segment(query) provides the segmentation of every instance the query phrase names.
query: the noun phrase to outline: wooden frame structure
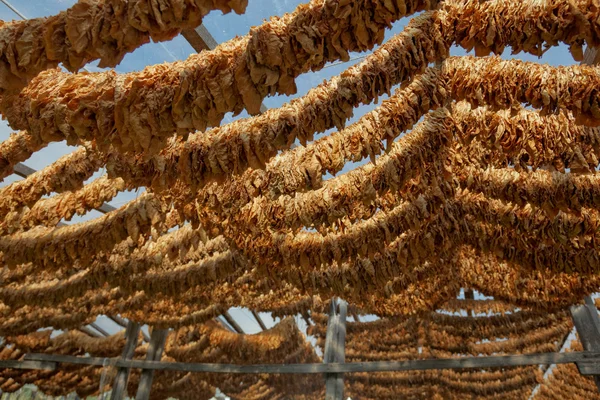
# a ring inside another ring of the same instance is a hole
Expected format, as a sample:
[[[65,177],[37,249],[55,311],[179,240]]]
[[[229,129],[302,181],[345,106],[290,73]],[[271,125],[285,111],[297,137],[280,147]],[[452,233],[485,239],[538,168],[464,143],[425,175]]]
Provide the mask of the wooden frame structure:
[[[329,319],[323,360],[325,365],[334,363],[343,364],[345,360],[345,346],[346,326],[347,306],[346,302],[333,299],[330,306]],[[343,377],[343,373],[326,373],[326,400],[343,399],[344,390]]]
[[[111,360],[111,364],[119,368],[130,369],[178,371],[189,372],[243,374],[338,374],[361,372],[383,372],[416,371],[451,369],[468,369],[523,366],[545,364],[566,364],[573,363],[577,364],[582,375],[592,376],[600,374],[600,352],[581,352],[557,353],[546,353],[519,355],[472,357],[445,359],[340,363],[270,364],[243,365],[229,364],[190,363],[133,360],[120,358]],[[27,354],[24,361],[0,361],[0,368],[31,369],[39,369],[52,370],[60,363],[68,364],[101,366],[106,365],[106,358],[100,357],[83,357],[63,355],[37,354]]]
[[[267,364],[245,365],[172,362],[160,362],[168,330],[153,330],[147,352],[146,360],[131,360],[133,350],[137,344],[140,328],[138,324],[127,322],[126,343],[121,357],[111,359],[109,364],[119,368],[113,386],[111,399],[123,399],[130,369],[141,369],[142,373],[135,400],[144,400],[149,398],[154,370],[210,373],[245,374],[324,374],[326,385],[326,400],[344,400],[344,373],[415,371],[452,369],[474,369],[575,363],[582,376],[593,376],[600,389],[600,317],[592,299],[587,297],[584,304],[571,307],[572,318],[584,348],[582,352],[549,353],[458,358],[398,361],[357,362],[345,363],[345,338],[346,334],[347,302],[336,299],[331,300],[324,353],[323,363],[290,364]],[[91,365],[100,366],[106,365],[106,358],[45,354],[27,354],[22,361],[0,361],[0,368],[55,370],[59,364]]]
[[[587,296],[585,300],[585,304],[571,307],[571,312],[574,323],[585,351],[593,352],[594,351],[600,351],[600,319],[592,297]],[[600,374],[597,373],[600,368],[600,364],[592,362],[577,363],[580,373],[584,374],[595,375],[594,380],[600,391]]]
[[[334,299],[331,303],[323,364],[296,364],[246,365],[160,362],[168,330],[153,330],[150,338],[144,335],[149,344],[145,361],[131,360],[141,328],[138,324],[109,317],[126,328],[126,343],[121,357],[110,361],[119,369],[113,386],[112,399],[123,398],[131,368],[143,370],[135,400],[149,399],[154,370],[244,374],[262,374],[266,373],[289,374],[324,374],[326,379],[326,399],[344,399],[344,373],[363,372],[408,371],[443,369],[510,367],[530,365],[575,363],[582,375],[593,376],[600,390],[600,318],[592,300],[588,297],[583,305],[573,306],[570,311],[584,348],[584,352],[562,353],[551,353],[505,356],[471,357],[447,359],[345,363],[345,346],[347,307],[345,302]],[[33,369],[53,370],[59,363],[103,366],[106,362],[106,358],[40,354],[27,354],[24,361],[0,361],[0,368]],[[194,30],[186,30],[182,34],[197,51],[216,48],[217,43],[204,26],[200,26]],[[15,174],[25,177],[36,171],[20,163],[14,167]],[[228,313],[224,312],[222,316],[236,333],[243,334],[243,330]],[[103,329],[93,323],[89,325],[101,334],[99,335],[88,327],[78,328],[92,336],[108,335]],[[97,209],[105,213],[115,210],[109,204],[104,204]],[[256,311],[251,311],[262,329],[267,329]],[[473,291],[465,292],[465,298],[473,299]],[[591,63],[591,54],[586,53],[586,63]],[[360,317],[352,313],[354,319],[358,322]],[[261,104],[261,112],[267,109]]]

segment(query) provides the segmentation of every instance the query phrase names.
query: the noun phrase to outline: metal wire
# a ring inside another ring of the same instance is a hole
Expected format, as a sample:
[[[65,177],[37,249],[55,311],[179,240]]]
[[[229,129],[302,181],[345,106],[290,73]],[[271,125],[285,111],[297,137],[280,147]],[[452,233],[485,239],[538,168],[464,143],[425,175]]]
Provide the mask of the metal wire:
[[[11,4],[6,0],[0,0],[3,4],[20,17],[21,19],[25,20],[28,19]]]
[[[335,62],[331,64],[325,66],[321,69],[326,69],[332,67],[347,63],[354,61],[363,59],[371,55],[373,53],[369,53],[369,54],[364,55],[351,58],[349,60],[345,61],[341,61]]]

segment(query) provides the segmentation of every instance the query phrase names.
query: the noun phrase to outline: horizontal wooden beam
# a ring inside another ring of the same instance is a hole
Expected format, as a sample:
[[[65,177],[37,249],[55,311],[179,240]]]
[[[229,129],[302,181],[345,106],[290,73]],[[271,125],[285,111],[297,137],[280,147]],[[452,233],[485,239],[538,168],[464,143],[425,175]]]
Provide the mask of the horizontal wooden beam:
[[[8,368],[13,369],[43,370],[55,370],[57,366],[56,362],[45,361],[29,360],[22,361],[18,360],[0,360],[0,369]]]
[[[545,364],[590,363],[600,363],[600,353],[592,352],[570,352],[568,353],[547,353],[519,355],[480,357],[470,357],[450,359],[439,359],[346,363],[283,364],[247,365],[165,362],[134,360],[110,359],[112,365],[117,367],[128,368],[196,372],[246,374],[280,373],[285,374],[309,374],[400,371],[480,368],[510,367]],[[106,362],[106,358],[100,357],[80,357],[64,355],[36,354],[26,354],[25,360],[43,361],[74,364],[103,366]]]

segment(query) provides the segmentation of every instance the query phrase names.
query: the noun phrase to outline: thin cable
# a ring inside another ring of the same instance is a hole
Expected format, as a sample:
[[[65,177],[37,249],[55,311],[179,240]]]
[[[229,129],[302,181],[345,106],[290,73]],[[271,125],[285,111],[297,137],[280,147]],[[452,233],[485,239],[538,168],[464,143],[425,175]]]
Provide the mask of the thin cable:
[[[331,64],[325,66],[321,69],[324,69],[347,63],[350,62],[363,59],[371,55],[371,53],[369,53],[364,55],[352,58],[346,61],[341,61],[335,62]],[[2,0],[0,0],[0,1],[4,1]]]
[[[3,4],[20,17],[21,19],[26,20],[27,18],[13,6],[6,0],[0,0]]]

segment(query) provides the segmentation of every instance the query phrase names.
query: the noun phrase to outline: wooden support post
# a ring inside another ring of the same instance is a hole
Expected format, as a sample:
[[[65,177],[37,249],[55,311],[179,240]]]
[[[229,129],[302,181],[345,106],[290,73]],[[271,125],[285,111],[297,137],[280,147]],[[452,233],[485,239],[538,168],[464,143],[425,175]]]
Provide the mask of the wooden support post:
[[[168,330],[153,329],[152,331],[146,358],[147,361],[160,361],[168,333]],[[142,370],[141,377],[136,396],[136,400],[148,400],[152,383],[154,370]]]
[[[310,327],[312,325],[308,315],[304,314],[306,313],[301,313],[301,315],[307,325],[307,327]]]
[[[149,343],[151,339],[149,335],[140,327],[140,331],[142,335],[144,341],[148,343]]]
[[[336,311],[337,307],[337,303],[336,299],[332,299],[330,309],[326,337],[324,356],[324,363],[335,363],[335,352],[337,333],[338,317]],[[340,400],[336,395],[337,374],[325,374],[326,386],[326,400]]]
[[[335,311],[336,307],[336,300],[332,299],[330,306],[329,315],[326,333],[326,338],[325,342],[324,355],[323,359],[324,363],[329,363],[333,362],[332,353],[333,355],[333,341],[335,337],[335,319],[336,313]]]
[[[598,318],[598,311],[590,297],[589,301],[586,297],[586,304],[582,305],[572,306],[570,310],[579,337],[585,351],[592,352],[596,352],[600,351],[600,324],[597,324]],[[581,374],[588,374],[590,369],[597,369],[595,363],[589,363],[581,362],[576,364]],[[600,390],[600,375],[594,375],[594,379],[599,390]]]
[[[57,369],[57,363],[52,361],[47,361],[27,360],[23,361],[19,360],[0,360],[0,369],[11,368],[19,369],[44,370],[49,370],[51,371]]]
[[[224,311],[222,314],[222,315],[230,326],[238,333],[240,334],[244,334],[244,332],[240,326],[237,323],[231,316],[228,312],[229,311]]]
[[[251,311],[251,312],[254,317],[261,328],[262,330],[266,330],[269,328],[267,328],[259,314],[256,311],[252,310]]]
[[[598,331],[600,331],[600,317],[594,301],[592,297],[590,296],[586,296],[585,299],[585,303],[591,310],[595,310],[597,312],[592,312],[592,318]]]
[[[464,289],[464,296],[465,300],[474,300],[474,293],[472,289]],[[472,317],[474,316],[473,309],[469,308],[466,309],[468,310],[466,310],[469,316]]]
[[[140,326],[141,325],[128,321],[126,331],[126,342],[125,347],[122,353],[122,360],[129,360],[133,358],[134,352],[137,345]],[[121,400],[125,398],[127,385],[130,369],[128,368],[119,368],[112,389],[111,400]]]
[[[327,329],[324,356],[324,363],[343,363],[345,360],[345,347],[346,325],[347,304],[343,301],[337,302],[336,299],[332,299],[330,307],[329,317]],[[326,400],[343,400],[344,387],[343,374],[339,373],[325,374],[326,384]]]
[[[128,321],[120,317],[115,315],[116,316],[109,316],[108,318],[110,319],[118,325],[123,326],[121,327],[127,328]],[[149,343],[150,341],[150,337],[142,330],[144,329],[139,329],[142,334],[144,341]]]

